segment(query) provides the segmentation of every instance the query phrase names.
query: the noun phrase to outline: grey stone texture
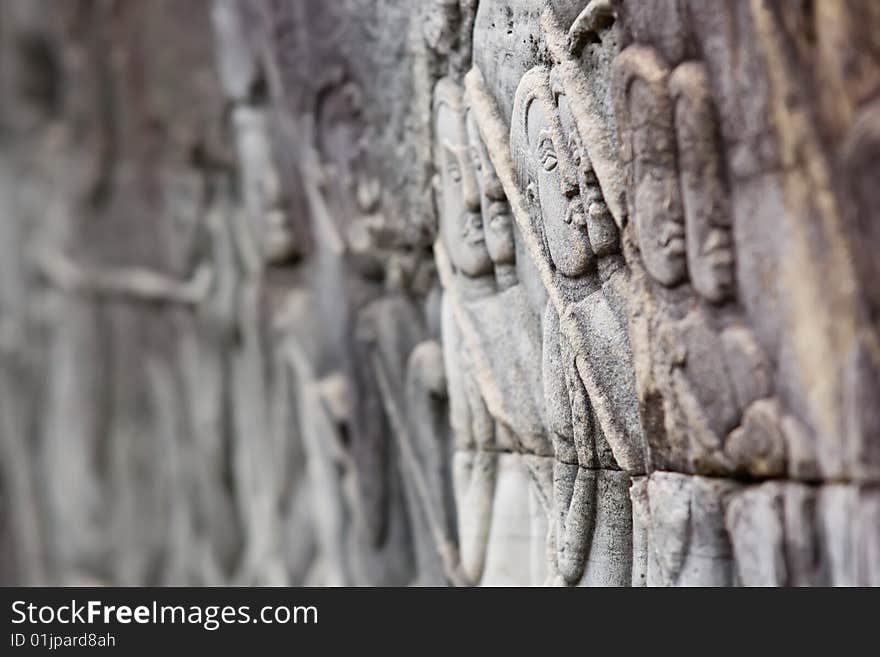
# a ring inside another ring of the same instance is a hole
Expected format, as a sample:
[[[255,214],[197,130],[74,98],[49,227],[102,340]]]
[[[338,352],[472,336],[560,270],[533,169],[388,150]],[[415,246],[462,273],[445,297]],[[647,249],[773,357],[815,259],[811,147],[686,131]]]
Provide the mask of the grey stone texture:
[[[431,586],[880,586],[880,185],[880,8],[859,0],[416,0],[119,0],[115,2],[5,0],[0,12],[0,582],[21,584]]]

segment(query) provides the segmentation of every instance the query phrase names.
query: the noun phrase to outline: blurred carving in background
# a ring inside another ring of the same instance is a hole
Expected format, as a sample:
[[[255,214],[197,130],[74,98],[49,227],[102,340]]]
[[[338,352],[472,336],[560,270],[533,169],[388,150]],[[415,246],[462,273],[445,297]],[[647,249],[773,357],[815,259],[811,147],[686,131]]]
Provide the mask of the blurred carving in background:
[[[4,1],[0,9],[0,581],[10,584],[507,586],[880,585],[880,259],[880,8],[858,0],[711,0],[198,0]]]

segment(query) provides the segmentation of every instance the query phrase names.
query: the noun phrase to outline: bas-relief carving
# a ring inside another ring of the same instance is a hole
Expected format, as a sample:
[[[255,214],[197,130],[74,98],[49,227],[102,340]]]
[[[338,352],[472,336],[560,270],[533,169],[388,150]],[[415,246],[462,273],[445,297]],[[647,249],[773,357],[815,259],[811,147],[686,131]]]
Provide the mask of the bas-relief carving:
[[[370,302],[359,311],[355,326],[354,351],[361,366],[356,368],[356,383],[360,390],[370,386],[376,391],[369,403],[356,406],[356,415],[350,429],[352,455],[357,465],[358,503],[355,508],[355,524],[367,545],[381,554],[381,561],[391,561],[385,553],[399,552],[394,559],[399,562],[399,572],[389,569],[389,575],[404,584],[410,575],[412,556],[407,535],[399,535],[406,525],[402,503],[406,482],[397,474],[401,467],[399,450],[391,435],[401,430],[395,416],[404,405],[401,393],[407,382],[409,357],[415,348],[428,337],[424,321],[416,304],[393,281],[383,295]],[[360,567],[364,581],[374,580],[378,568],[365,558]]]
[[[384,255],[371,230],[382,230],[381,184],[366,174],[365,158],[372,147],[362,114],[362,87],[339,58],[334,58],[295,104],[309,111],[299,115],[265,116],[269,137],[263,143],[291,148],[308,207],[304,208],[312,243],[307,253],[301,248],[294,255],[306,260],[293,263],[296,285],[282,305],[309,318],[306,322],[290,317],[279,334],[277,352],[290,392],[278,391],[278,397],[295,399],[293,418],[305,461],[305,487],[309,490],[312,532],[315,536],[314,556],[306,567],[306,582],[337,585],[404,584],[414,578],[411,539],[403,486],[388,409],[400,403],[379,390],[380,369],[395,396],[404,389],[407,358],[414,345],[426,337],[419,309],[393,281],[395,264],[383,264]],[[271,174],[254,186],[252,197],[268,211],[265,216],[271,221],[278,204],[290,205],[284,196],[275,196]],[[259,134],[250,140],[252,161],[256,167],[262,163]],[[275,53],[275,65],[294,67],[281,53]],[[269,271],[291,263],[289,259],[269,262]],[[392,283],[385,290],[378,282],[383,276]],[[308,562],[308,544],[303,546],[304,561]],[[304,219],[295,216],[298,229]],[[259,123],[261,117],[243,123]]]
[[[442,340],[447,381],[449,386],[450,422],[454,437],[452,472],[456,503],[459,544],[463,571],[471,582],[478,582],[482,575],[497,472],[497,454],[487,451],[494,439],[494,427],[473,375],[473,366],[454,315],[450,293],[445,291],[442,303]],[[472,288],[494,286],[494,280],[489,280],[491,263],[482,233],[481,218],[478,214],[480,200],[466,143],[462,90],[450,79],[442,79],[435,85],[433,106],[435,185],[439,222],[439,231],[456,271],[455,279],[461,298],[471,295]]]
[[[615,61],[614,79],[616,116],[620,133],[622,163],[627,167],[627,206],[639,255],[629,263],[637,270],[642,263],[646,276],[635,278],[643,285],[635,291],[650,328],[634,335],[651,351],[648,380],[660,399],[649,400],[648,385],[642,388],[643,404],[658,403],[665,430],[649,436],[653,466],[718,476],[779,477],[815,477],[810,434],[774,394],[774,367],[737,304],[736,267],[744,266],[733,254],[735,244],[748,245],[735,231],[745,229],[744,223],[731,221],[736,208],[730,201],[732,188],[740,199],[745,191],[739,183],[744,165],[736,145],[724,145],[708,66],[681,48],[646,24],[640,28],[645,42],[628,45]],[[736,567],[719,582],[781,583],[778,553],[789,540],[799,540],[803,549],[816,549],[817,532],[802,530],[798,539],[772,537],[785,535],[786,516],[778,505],[766,501],[767,487],[727,485],[726,490],[706,491],[717,522],[727,506],[726,532],[714,535],[718,556],[716,575],[731,568],[728,541],[733,540]],[[650,487],[658,475],[652,475],[648,490],[651,523],[648,542],[656,542],[655,506]],[[674,522],[664,523],[663,533],[679,534]],[[645,227],[653,225],[659,242],[645,236]],[[699,478],[693,478],[690,488],[697,492]],[[774,159],[765,149],[760,157]],[[757,539],[765,550],[754,549]]]
[[[268,109],[251,106],[240,106],[233,109],[233,120],[238,142],[244,202],[251,220],[251,230],[257,253],[261,259],[274,264],[284,263],[299,254],[291,221],[289,203],[285,197],[285,184],[282,172],[271,144],[280,142],[277,128],[273,133],[272,126],[273,120],[272,113]]]
[[[282,165],[282,139],[278,129],[278,117],[260,91],[263,82],[263,64],[246,26],[244,8],[224,1],[214,4],[213,16],[220,52],[218,66],[222,88],[230,102],[229,125],[236,148],[238,176],[237,199],[241,206],[233,210],[229,233],[214,233],[227,239],[222,257],[232,262],[215,265],[226,277],[234,270],[227,299],[234,315],[227,368],[220,374],[229,388],[227,414],[233,436],[250,436],[247,447],[234,440],[229,465],[235,483],[237,514],[243,536],[240,556],[229,581],[241,584],[288,584],[286,540],[274,514],[286,506],[281,499],[300,477],[285,458],[285,444],[277,441],[282,429],[273,423],[276,411],[277,396],[283,394],[288,369],[276,360],[276,347],[270,334],[266,272],[269,267],[285,264],[300,255],[288,198],[292,188]],[[298,446],[299,435],[292,435]]]
[[[549,509],[548,444],[545,435],[539,382],[535,378],[539,361],[538,324],[524,290],[516,278],[514,240],[509,206],[465,101],[462,87],[447,77],[435,87],[434,103],[437,192],[441,239],[455,273],[443,299],[443,339],[450,390],[450,411],[456,446],[453,464],[462,566],[469,580],[486,584],[534,584],[543,582],[547,534],[546,518]]]
[[[844,364],[846,374],[843,380],[846,418],[845,435],[854,476],[863,480],[876,480],[880,474],[880,450],[874,437],[880,434],[880,416],[875,405],[869,401],[880,392],[880,353],[877,330],[880,301],[875,288],[869,284],[864,312],[866,327],[862,329]],[[859,110],[843,144],[845,174],[850,186],[850,200],[854,207],[852,232],[856,236],[852,241],[853,255],[865,281],[876,280],[877,261],[867,244],[874,243],[877,228],[878,194],[873,175],[868,173],[880,150],[880,100],[875,99],[864,104]]]
[[[407,23],[394,2],[361,23],[353,3],[301,9],[291,2],[263,10],[235,0],[215,0],[213,13],[219,81],[229,109],[225,126],[235,164],[208,150],[194,158],[198,193],[164,188],[171,201],[198,217],[185,229],[187,283],[146,271],[130,278],[42,263],[41,273],[57,286],[74,270],[65,293],[132,297],[182,307],[180,352],[199,471],[192,502],[160,521],[172,526],[167,574],[185,573],[198,583],[488,585],[844,585],[880,583],[880,500],[877,495],[877,301],[871,285],[878,114],[868,26],[853,2],[802,8],[743,1],[722,10],[697,0],[436,0],[426,3],[405,39],[384,35]],[[77,409],[100,404],[94,368],[82,364],[52,377],[46,464],[71,463],[50,486],[57,535],[72,539],[53,548],[66,571],[99,572],[104,547],[89,539],[100,490],[108,487],[85,454],[69,449],[95,427]],[[98,321],[74,303],[53,352],[76,366],[75,350],[99,351],[83,332]],[[135,545],[110,548],[117,576],[141,580],[166,539]],[[119,395],[123,406],[142,394],[171,418],[178,410],[168,372],[153,366],[145,390]]]
[[[455,524],[455,501],[453,490],[451,466],[453,454],[453,447],[449,416],[448,385],[443,359],[442,345],[435,339],[427,339],[417,345],[411,352],[407,363],[406,380],[406,416],[401,418],[403,426],[398,428],[409,512],[414,541],[417,574],[416,585],[466,584],[467,580],[461,571]]]
[[[529,557],[533,576],[529,583],[536,584],[543,581],[547,531],[546,518],[551,503],[550,461],[551,446],[546,434],[539,370],[541,342],[539,320],[532,307],[527,292],[519,280],[516,265],[516,244],[511,209],[468,102],[466,125],[471,159],[479,192],[486,247],[493,264],[496,292],[479,307],[465,307],[476,330],[478,343],[494,383],[502,393],[501,405],[489,404],[504,449],[512,449],[516,453],[499,455],[498,500],[504,500],[510,518],[521,517],[529,527]],[[496,516],[504,512],[496,502]],[[529,513],[523,515],[524,506]]]
[[[341,426],[346,467],[345,502],[347,513],[344,557],[352,585],[404,585],[415,577],[411,529],[407,518],[406,481],[401,472],[400,454],[394,437],[399,431],[394,415],[402,405],[399,395],[406,382],[407,359],[416,345],[427,337],[423,319],[404,282],[399,259],[393,254],[384,261],[372,227],[383,230],[382,187],[366,176],[364,161],[370,146],[361,115],[361,88],[341,69],[333,69],[318,89],[314,120],[315,139],[304,172],[324,280],[319,316],[338,327],[326,338],[333,347],[325,353],[354,391],[349,412]]]
[[[826,483],[818,486],[794,481],[773,481],[748,487],[728,504],[726,514],[727,525],[730,529],[738,584],[749,586],[876,586],[878,582],[878,533],[876,528],[878,504],[876,487],[848,484]]]
[[[556,466],[557,546],[560,572],[567,583],[602,584],[628,584],[640,575],[632,571],[633,532],[631,522],[630,475],[636,475],[635,487],[639,488],[644,471],[643,436],[636,400],[627,332],[627,276],[620,253],[617,228],[603,196],[590,156],[577,126],[570,103],[583,101],[582,88],[565,89],[569,81],[556,66],[552,70],[540,67],[527,72],[518,86],[511,123],[511,146],[519,187],[524,189],[553,274],[552,285],[558,292],[568,330],[560,331],[558,304],[548,303],[544,316],[544,381],[548,420],[556,438]],[[608,7],[588,6],[572,29],[576,32],[608,28]],[[560,39],[555,33],[547,38]]]
[[[648,433],[649,459],[653,469],[676,469],[689,473],[728,474],[737,468],[725,452],[727,434],[739,425],[745,406],[769,393],[769,368],[749,331],[717,306],[731,297],[733,263],[724,173],[719,167],[715,127],[704,68],[697,62],[683,63],[671,73],[661,54],[651,47],[633,43],[616,56],[612,77],[622,162],[626,172],[626,206],[638,254],[630,259],[630,266],[643,271],[634,277],[636,301],[647,323],[647,332],[634,331],[633,339],[643,341],[636,351],[648,355],[647,371],[640,379],[643,408],[656,403],[664,426],[651,425]],[[651,474],[646,491],[649,512],[647,584],[730,584],[730,551],[723,525],[723,491],[716,486],[703,486],[701,477]],[[664,567],[652,568],[673,544],[682,554]],[[719,530],[702,532],[688,520],[693,513]],[[685,568],[688,554],[702,554],[708,562],[696,568]],[[781,451],[780,445],[769,445],[770,454],[759,465],[781,467],[771,453]],[[683,285],[689,280],[696,295]]]
[[[619,584],[629,580],[628,560],[630,548],[625,539],[631,532],[623,526],[623,546],[614,545],[614,533],[595,523],[602,518],[605,505],[610,505],[613,524],[617,505],[627,498],[628,480],[612,472],[618,465],[603,428],[599,426],[577,368],[577,354],[560,330],[558,312],[549,301],[542,317],[543,382],[549,426],[553,436],[556,461],[554,468],[554,502],[558,516],[556,530],[557,560],[560,573],[567,583],[579,582],[587,562],[596,570],[594,576],[588,571],[587,579]],[[554,284],[559,287],[571,314],[578,316],[575,306],[598,289],[595,258],[586,229],[587,220],[580,193],[578,176],[568,140],[564,135],[551,88],[549,69],[539,68],[527,72],[518,86],[511,124],[511,146],[520,186],[525,188],[554,274]],[[604,488],[623,488],[623,494],[598,494],[599,480],[607,478]],[[595,557],[589,560],[591,543],[596,546]],[[628,516],[629,509],[624,507],[622,515]],[[624,567],[615,569],[622,560]]]
[[[652,374],[661,386],[669,431],[673,445],[660,444],[656,457],[678,458],[684,471],[716,473],[747,472],[753,476],[780,475],[785,465],[783,443],[787,435],[800,433],[793,418],[782,418],[776,401],[771,398],[771,375],[766,358],[749,330],[726,308],[713,317],[713,310],[730,299],[733,289],[733,259],[724,175],[719,158],[705,69],[695,62],[680,66],[670,78],[662,62],[650,61],[654,53],[649,52],[632,66],[645,68],[640,77],[650,82],[635,91],[645,97],[631,104],[652,109],[641,118],[627,118],[629,108],[618,101],[618,118],[640,128],[622,138],[633,178],[630,210],[646,270],[662,287],[678,287],[689,268],[694,288],[704,302],[698,310],[676,320],[676,298],[661,300],[673,307],[669,310],[661,306],[660,322],[654,317],[654,330],[672,357]],[[727,491],[714,491],[695,479],[689,484],[671,487],[665,495],[679,496],[685,509],[694,504],[714,518],[715,529],[698,538],[717,548],[721,581],[729,581],[730,554],[721,522]],[[555,270],[577,274],[577,247],[556,255]],[[553,236],[559,229],[552,223],[542,226],[548,256],[554,258]],[[552,170],[557,154],[545,145],[537,157]],[[655,481],[647,490],[654,490],[655,506],[663,508],[664,487]],[[720,388],[705,388],[718,371],[730,373]],[[520,181],[534,196],[535,180],[544,175],[539,171]],[[562,186],[562,196],[569,199],[574,195],[571,175]],[[551,207],[561,205],[545,188],[544,198],[536,199]],[[578,217],[576,204],[555,216]],[[679,573],[666,572],[666,582],[679,582]],[[555,97],[562,118],[566,116],[566,103]],[[671,525],[665,540],[684,531]],[[691,568],[698,582],[706,567]],[[549,410],[559,398],[551,392],[548,396]],[[656,540],[663,540],[662,530],[652,526]],[[646,119],[649,114],[661,124],[652,126]],[[673,208],[672,214],[655,211],[659,207]],[[545,343],[545,360],[554,358]],[[651,493],[633,495],[647,501]],[[786,433],[781,426],[796,425]],[[680,537],[686,545],[692,537]]]

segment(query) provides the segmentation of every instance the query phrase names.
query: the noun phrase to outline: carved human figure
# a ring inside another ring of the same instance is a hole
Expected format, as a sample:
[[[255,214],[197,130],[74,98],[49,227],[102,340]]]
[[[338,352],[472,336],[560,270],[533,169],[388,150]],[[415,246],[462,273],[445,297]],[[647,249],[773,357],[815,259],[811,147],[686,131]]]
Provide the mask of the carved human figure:
[[[242,503],[248,537],[235,582],[287,583],[283,572],[279,529],[274,515],[289,473],[271,466],[281,461],[272,437],[271,400],[278,373],[268,337],[269,311],[266,303],[267,287],[264,272],[267,267],[288,262],[299,255],[282,171],[276,118],[262,101],[249,97],[233,97],[234,105],[231,116],[237,149],[242,207],[233,225],[233,246],[241,277],[234,290],[238,345],[233,351],[231,384],[235,408],[232,413],[236,435],[250,438],[235,447],[236,474],[245,480],[239,489],[252,500]]]
[[[400,433],[406,431],[405,400],[401,391],[405,390],[409,357],[415,347],[427,338],[427,328],[416,303],[407,290],[407,281],[401,257],[395,254],[388,259],[384,291],[358,311],[355,321],[353,370],[360,393],[354,407],[353,422],[349,424],[350,449],[357,471],[358,497],[353,503],[357,526],[363,539],[356,562],[362,581],[408,583],[413,578],[412,529],[406,519],[406,482],[401,469]]]
[[[471,159],[480,200],[480,208],[483,221],[486,247],[493,264],[496,281],[499,290],[504,290],[518,283],[515,269],[516,249],[511,211],[506,195],[491,160],[473,115],[473,111],[469,109],[467,113],[466,125]]]
[[[516,247],[511,210],[476,120],[476,109],[468,107],[466,120],[469,148],[481,201],[487,250],[493,263],[497,291],[474,304],[466,303],[463,309],[469,316],[475,339],[498,395],[488,393],[485,397],[496,400],[487,406],[495,422],[496,438],[502,452],[498,457],[498,481],[493,513],[489,560],[485,580],[490,583],[543,583],[547,577],[548,521],[552,504],[552,445],[547,435],[541,377],[541,343],[540,318],[534,311],[525,288],[518,280],[516,265]],[[522,555],[517,544],[523,544],[529,556],[528,575],[514,573],[515,554]]]
[[[682,427],[687,427],[690,466],[699,471],[731,472],[742,468],[754,475],[781,474],[781,445],[754,443],[754,454],[750,457],[740,444],[736,454],[725,453],[727,435],[739,425],[746,409],[753,402],[770,394],[772,385],[770,366],[759,345],[734,308],[724,304],[734,298],[734,260],[726,172],[723,167],[707,70],[701,62],[689,61],[679,65],[669,78],[669,91],[678,156],[677,160],[686,229],[686,251],[691,283],[702,303],[678,320],[669,319],[658,324],[658,362],[662,363],[661,381],[669,374],[670,392],[675,400],[673,412],[681,412]],[[772,470],[760,472],[761,466]],[[759,458],[763,465],[752,463]]]
[[[789,367],[791,353],[805,347],[811,359],[824,352],[822,333],[812,321],[788,321],[788,304],[779,301],[793,289],[816,290],[797,295],[820,305],[801,306],[795,317],[807,317],[828,302],[830,289],[851,286],[829,276],[833,270],[847,277],[865,266],[856,279],[873,280],[869,272],[877,263],[870,222],[860,223],[841,262],[831,265],[824,245],[847,239],[844,226],[876,214],[876,177],[877,136],[877,67],[861,65],[873,56],[867,42],[876,35],[880,13],[853,10],[855,3],[837,2],[820,10],[784,5],[773,11],[758,3],[746,3],[720,15],[694,2],[689,7],[711,71],[733,192],[731,202],[736,235],[740,301],[764,347],[778,362],[778,384],[791,408],[798,408],[811,428],[783,408],[782,400],[762,400],[749,408],[775,402],[775,432],[782,436],[783,470],[793,479],[858,479],[878,463],[877,452],[858,436],[877,436],[877,405],[863,401],[877,397],[877,359],[876,336],[862,324],[823,364],[815,364],[828,394],[841,401],[838,430],[814,430],[821,412],[802,412],[829,405],[819,401],[822,386],[801,380],[798,367]],[[862,533],[871,524],[863,513],[869,497],[844,484],[807,485],[793,482],[770,482],[747,489],[729,506],[727,517],[743,584],[855,584],[866,554],[876,555],[877,531]],[[787,228],[816,220],[821,215],[835,214],[834,204],[841,217],[825,241]],[[825,263],[824,273],[814,277],[816,268],[790,267],[791,257],[806,250]],[[837,308],[834,326],[851,321],[857,327],[871,311]],[[805,34],[816,34],[815,47],[799,48],[791,60],[779,57]],[[877,287],[869,285],[849,298],[870,304]],[[843,193],[831,192],[825,176],[837,168],[834,177]],[[807,94],[802,92],[801,69],[816,83]],[[808,190],[792,203],[789,192],[802,186]],[[755,29],[760,38],[743,40],[736,35]],[[789,159],[791,144],[797,143],[797,158]]]
[[[405,387],[405,436],[399,437],[410,442],[401,451],[417,568],[416,584],[433,586],[466,583],[459,570],[455,522],[455,503],[452,485],[451,461],[453,453],[452,434],[449,423],[448,388],[443,360],[443,348],[436,339],[426,339],[414,348],[408,357]]]
[[[275,439],[285,429],[272,422],[278,411],[276,399],[281,394],[281,405],[288,401],[284,396],[288,368],[276,358],[276,345],[269,340],[270,310],[267,298],[270,292],[265,275],[266,268],[288,263],[300,255],[299,236],[294,228],[295,214],[291,205],[291,180],[284,167],[280,115],[271,109],[262,90],[265,85],[263,62],[249,26],[248,8],[229,0],[213,2],[212,14],[217,42],[217,70],[221,88],[231,108],[228,114],[237,157],[239,207],[235,213],[221,258],[215,255],[219,290],[226,292],[222,300],[234,317],[229,330],[230,371],[223,375],[231,408],[224,411],[233,425],[232,459],[242,525],[246,536],[233,582],[240,584],[260,583],[269,584],[288,583],[287,556],[277,510],[288,507],[287,490],[302,478],[286,457],[287,443]]]
[[[669,71],[660,54],[652,48],[636,44],[628,47],[616,57],[612,74],[615,112],[620,130],[621,157],[627,176],[627,211],[635,228],[636,239],[645,268],[652,278],[664,286],[673,287],[685,280],[687,269],[685,254],[685,232],[675,153],[676,144],[668,85]]]
[[[365,173],[365,159],[368,153],[368,131],[363,115],[363,92],[359,84],[351,78],[346,69],[335,66],[328,68],[320,85],[314,109],[315,134],[314,147],[317,160],[305,172],[319,192],[324,209],[314,217],[316,231],[333,250],[341,251],[345,248],[340,244],[335,244],[359,215],[358,187]]]
[[[571,342],[572,333],[564,333],[556,307],[550,301],[543,316],[543,379],[549,426],[553,434],[556,462],[554,466],[554,495],[558,570],[567,583],[629,585],[632,535],[628,475],[620,470],[621,461],[635,472],[641,471],[641,444],[608,422],[609,416],[597,417],[595,402],[604,403],[584,347],[584,341],[592,333],[599,341],[616,332],[613,314],[600,321],[611,323],[597,331],[580,331],[577,344]],[[593,323],[584,313],[603,295],[594,253],[589,240],[587,215],[581,193],[580,179],[587,183],[587,172],[579,173],[551,86],[550,71],[542,66],[528,71],[520,81],[515,98],[510,141],[518,185],[527,192],[535,225],[544,240],[546,255],[554,272],[554,282],[565,305],[565,321],[572,324]],[[585,191],[597,217],[600,209],[591,187],[587,186]],[[588,394],[581,368],[587,374],[594,399]],[[603,231],[596,225],[597,237]]]
[[[549,469],[542,467],[540,459],[551,454],[545,435],[538,370],[540,340],[537,320],[532,316],[526,295],[514,276],[515,248],[507,203],[484,151],[475,123],[467,117],[462,87],[446,78],[435,89],[436,158],[441,237],[454,271],[453,290],[447,289],[444,299],[443,339],[450,390],[451,419],[456,441],[454,471],[463,571],[474,584],[537,584],[545,579]],[[481,213],[484,206],[494,225],[486,231]],[[522,335],[511,332],[511,326],[522,327]]]
[[[650,277],[640,292],[649,302],[649,332],[640,336],[649,349],[650,379],[661,397],[663,426],[648,436],[653,467],[708,474],[748,473],[759,476],[781,474],[784,466],[778,414],[760,402],[772,392],[770,365],[751,331],[743,323],[731,301],[734,294],[734,262],[726,173],[723,167],[706,65],[691,60],[678,65],[672,75],[658,50],[638,44],[627,47],[613,64],[615,108],[619,121],[621,147],[627,170],[627,208],[637,232],[642,264]],[[647,488],[652,556],[648,564],[648,584],[725,583],[732,579],[732,552],[725,532],[707,531],[697,536],[694,525],[673,521],[694,504],[713,516],[721,528],[724,504],[734,490],[705,485],[699,477],[659,481],[653,474]],[[640,214],[653,211],[641,203],[644,192],[641,187],[646,168],[653,177],[668,176],[675,186],[668,189],[668,202],[682,218],[685,232],[677,237],[675,253],[687,256],[673,281],[648,254]],[[671,541],[691,546],[672,567],[662,567],[663,545]],[[696,297],[686,288],[665,289],[684,282],[687,271]],[[681,513],[662,514],[670,505],[680,507]],[[694,566],[693,559],[709,558],[705,566]],[[648,398],[651,386],[643,386],[642,397]]]
[[[231,415],[224,406],[231,396],[232,382],[232,357],[229,345],[234,343],[237,331],[236,292],[241,272],[236,260],[235,227],[236,216],[228,176],[212,181],[217,192],[212,207],[205,207],[204,187],[208,182],[195,172],[191,177],[176,175],[176,186],[169,190],[168,200],[171,210],[181,223],[190,221],[192,239],[188,249],[192,268],[208,267],[212,273],[211,293],[202,300],[194,314],[195,340],[182,342],[181,359],[196,364],[191,368],[198,374],[187,382],[191,390],[195,448],[199,455],[200,469],[193,501],[197,526],[203,526],[211,539],[202,543],[208,545],[199,556],[200,581],[207,583],[218,579],[218,572],[223,581],[230,581],[242,539],[240,507],[234,491],[218,486],[218,480],[233,461],[234,446],[221,438],[234,432]]]
[[[449,290],[442,300],[442,340],[444,348],[444,362],[449,388],[450,422],[454,437],[453,478],[462,569],[472,583],[480,582],[484,569],[497,471],[497,454],[493,449],[495,442],[495,428],[473,374],[474,366],[472,355],[465,347],[463,337],[455,317]],[[480,211],[480,198],[468,146],[461,86],[445,77],[436,84],[433,97],[434,154],[436,175],[435,186],[441,238],[455,272],[455,282],[461,299],[479,299],[495,292],[493,265],[487,249]]]
[[[339,372],[322,373],[320,368],[327,358],[323,352],[327,347],[321,340],[320,322],[316,298],[310,291],[295,289],[287,293],[275,318],[274,329],[278,337],[276,351],[279,360],[280,378],[289,387],[282,395],[283,401],[290,404],[291,418],[295,423],[298,436],[302,442],[309,507],[306,531],[314,535],[315,555],[307,569],[304,583],[334,586],[354,585],[355,581],[350,558],[346,549],[350,541],[352,514],[350,489],[353,466],[345,444],[345,426],[351,415],[351,387],[347,378]]]
[[[232,126],[239,160],[242,194],[248,215],[249,234],[239,238],[251,252],[245,256],[272,263],[287,261],[299,255],[289,201],[284,192],[290,181],[285,179],[278,144],[278,116],[273,113],[262,94],[257,91],[265,83],[263,67],[258,48],[247,28],[247,8],[233,0],[215,0],[211,11],[217,43],[217,70],[223,93],[232,105]]]
[[[597,409],[597,421],[611,446],[619,466],[630,476],[630,499],[635,517],[645,482],[645,439],[636,391],[633,360],[628,333],[630,288],[628,272],[622,257],[619,231],[606,203],[589,155],[589,149],[582,139],[576,125],[571,103],[580,101],[578,85],[574,85],[570,98],[557,66],[551,73],[551,88],[562,128],[577,171],[583,205],[586,210],[586,230],[596,257],[597,275],[601,287],[573,306],[568,313],[582,339],[576,354],[578,372],[584,381],[593,379],[592,403]],[[633,532],[633,549],[632,584],[643,584],[644,538]],[[594,7],[593,20],[586,23],[596,29],[607,29],[609,17]]]
[[[424,334],[414,303],[395,286],[381,287],[381,262],[370,253],[370,236],[362,224],[364,211],[381,216],[381,187],[373,180],[367,187],[365,160],[370,150],[363,118],[361,88],[344,67],[328,65],[317,82],[311,114],[301,118],[314,138],[302,148],[300,165],[309,206],[321,287],[318,309],[323,321],[322,337],[327,344],[326,358],[348,377],[358,393],[353,396],[350,413],[344,422],[345,450],[349,466],[344,493],[354,530],[347,533],[345,549],[353,583],[368,585],[404,585],[413,577],[412,541],[406,514],[406,501],[388,408],[392,402],[379,385],[380,368],[395,391],[403,387],[407,355]]]
[[[298,253],[288,201],[284,193],[283,173],[279,165],[278,156],[271,145],[276,141],[271,133],[272,121],[269,111],[261,106],[244,105],[236,108],[233,113],[239,154],[243,196],[250,221],[251,234],[249,238],[258,257],[270,263],[280,263],[295,257]]]
[[[669,83],[677,145],[681,195],[687,236],[686,243],[687,264],[691,282],[698,294],[711,303],[720,303],[730,300],[734,292],[734,261],[727,179],[723,168],[708,71],[704,63],[688,61],[679,65],[670,77]]]

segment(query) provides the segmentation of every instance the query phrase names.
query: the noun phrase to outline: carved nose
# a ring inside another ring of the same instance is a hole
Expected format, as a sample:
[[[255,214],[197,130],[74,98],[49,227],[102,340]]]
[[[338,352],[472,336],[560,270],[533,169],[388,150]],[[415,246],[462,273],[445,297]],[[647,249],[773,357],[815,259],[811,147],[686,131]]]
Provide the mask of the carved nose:
[[[506,196],[503,187],[499,178],[494,172],[490,172],[485,176],[484,183],[486,196],[494,201],[505,200]]]
[[[464,170],[462,180],[462,190],[466,209],[475,212],[480,210],[480,197],[475,177],[472,172]]]
[[[560,167],[562,190],[565,197],[570,200],[580,193],[579,184],[577,177],[577,170],[568,162],[561,158],[559,163]]]
[[[472,233],[481,231],[483,226],[481,214],[475,213],[471,213],[466,217],[465,224],[465,234],[469,235]]]

